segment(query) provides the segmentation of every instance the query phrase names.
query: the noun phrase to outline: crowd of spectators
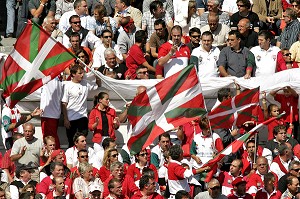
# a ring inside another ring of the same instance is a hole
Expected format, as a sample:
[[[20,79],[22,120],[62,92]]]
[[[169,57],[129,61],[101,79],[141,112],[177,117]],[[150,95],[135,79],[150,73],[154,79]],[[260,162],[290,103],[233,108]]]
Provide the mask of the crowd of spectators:
[[[137,0],[26,0],[20,1],[6,0],[7,14],[7,22],[6,37],[19,37],[28,18],[38,24],[50,35],[78,57],[76,61],[65,69],[63,73],[42,87],[41,96],[41,106],[27,116],[23,116],[17,108],[10,108],[4,104],[2,111],[2,132],[3,144],[7,150],[1,159],[1,168],[0,197],[8,199],[29,198],[57,199],[70,198],[84,199],[163,198],[204,198],[258,198],[300,198],[300,159],[298,103],[298,95],[290,86],[264,94],[261,103],[263,120],[278,116],[280,112],[286,111],[286,115],[268,124],[268,142],[260,146],[257,137],[250,138],[236,154],[232,154],[218,163],[218,170],[208,182],[203,182],[212,167],[202,167],[253,125],[250,121],[241,126],[212,131],[209,121],[205,116],[158,136],[158,143],[131,155],[126,144],[118,151],[115,132],[127,119],[129,102],[119,114],[110,106],[109,93],[101,92],[95,97],[93,109],[88,113],[87,97],[89,92],[98,88],[101,84],[101,80],[89,71],[96,70],[108,77],[120,80],[130,80],[166,78],[181,70],[189,64],[195,64],[200,78],[233,76],[248,79],[252,77],[264,77],[281,71],[299,67],[300,15],[300,0]],[[61,149],[57,130],[62,112],[69,148],[65,151]],[[29,121],[37,116],[41,117],[43,140],[34,137],[35,125]],[[223,88],[218,91],[218,104],[230,98],[234,94],[227,88]],[[94,147],[87,146],[87,136],[89,132],[93,133],[92,140]],[[278,103],[272,105],[266,96],[272,96]],[[137,95],[145,90],[145,86],[138,86]],[[240,87],[236,84],[236,94],[240,94]],[[293,137],[287,137],[287,131],[292,131]],[[17,21],[17,29],[12,25]],[[14,12],[18,12],[16,20]]]

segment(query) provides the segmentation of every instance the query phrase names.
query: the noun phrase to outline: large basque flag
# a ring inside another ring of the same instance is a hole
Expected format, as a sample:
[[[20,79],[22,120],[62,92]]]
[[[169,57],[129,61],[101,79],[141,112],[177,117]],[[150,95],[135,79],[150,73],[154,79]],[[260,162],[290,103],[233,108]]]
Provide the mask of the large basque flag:
[[[32,22],[28,22],[24,30],[16,42],[13,50],[6,60],[2,70],[2,78],[0,84],[0,86],[3,90],[3,96],[5,99],[7,105],[11,108],[21,100],[28,95],[57,76],[74,61],[75,56],[66,49],[62,44],[58,42],[39,26]]]
[[[229,128],[233,126],[242,126],[245,122],[250,121],[258,121],[259,116],[262,116],[262,112],[259,103],[259,88],[247,90],[238,95],[224,101],[218,106],[209,113],[208,116],[212,129]]]
[[[139,95],[135,97],[128,111],[128,118],[132,126],[132,135],[128,142],[128,147],[130,150],[131,154],[135,154],[148,146],[161,134],[197,118],[206,113],[204,106],[204,100],[202,95],[202,91],[195,67],[193,65],[189,65],[182,70],[160,82],[154,86],[148,89]]]

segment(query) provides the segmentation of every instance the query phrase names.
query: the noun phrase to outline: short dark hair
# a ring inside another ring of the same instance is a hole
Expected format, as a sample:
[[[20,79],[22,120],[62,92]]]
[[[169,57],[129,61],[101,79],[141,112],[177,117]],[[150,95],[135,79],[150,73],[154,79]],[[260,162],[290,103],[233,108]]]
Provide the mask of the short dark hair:
[[[76,132],[74,136],[73,137],[73,141],[74,143],[78,142],[78,138],[81,136],[87,137],[86,136],[86,134],[81,132]]]
[[[300,0],[290,0],[291,5],[293,3],[297,3],[299,5],[300,4]]]
[[[69,23],[71,23],[74,18],[79,18],[79,19],[81,18],[77,15],[72,15],[69,19]],[[79,1],[83,1],[85,0],[81,0]]]
[[[121,181],[115,178],[114,178],[110,180],[108,184],[108,188],[110,192],[110,189],[114,188],[114,184],[115,182],[119,182]]]
[[[139,187],[141,190],[148,184],[150,179],[155,179],[147,175],[143,175],[140,179],[139,183]]]
[[[95,11],[99,14],[103,14],[105,17],[107,15],[107,11],[105,6],[101,4],[97,4],[94,8],[94,13]]]
[[[178,25],[176,25],[172,27],[171,32],[171,34],[173,30],[177,30],[181,32],[182,35],[182,27]]]
[[[162,19],[157,19],[156,21],[155,19],[154,26],[162,24],[161,25],[164,27],[162,28],[166,28],[166,22]]]
[[[239,31],[235,30],[231,30],[228,34],[229,35],[235,35],[237,39],[241,39],[241,35]]]
[[[74,37],[78,37],[79,38],[79,42],[81,42],[80,34],[77,32],[71,32],[70,37],[69,35],[69,39],[71,42],[71,38]]]
[[[131,4],[130,5],[130,0],[120,0],[120,2],[125,4],[126,6],[130,6]]]
[[[278,125],[274,127],[273,130],[273,135],[277,135],[281,130],[285,130],[286,132],[287,129],[285,125]]]
[[[275,177],[273,173],[271,172],[270,172],[264,175],[264,184],[266,184],[270,182],[271,180],[275,179]]]
[[[273,38],[273,36],[269,31],[265,30],[261,30],[258,34],[258,36],[263,36],[267,41],[269,38],[270,42]]]
[[[160,135],[159,136],[159,142],[161,139],[161,137],[165,137],[170,139],[168,140],[172,139],[170,138],[170,134],[167,132],[164,133]]]
[[[285,152],[288,150],[290,150],[288,146],[284,143],[282,144],[280,144],[278,148],[278,154],[281,156],[287,153]]]
[[[244,3],[242,4],[245,5],[249,10],[251,8],[251,4],[249,0],[237,0],[236,3],[240,2]]]
[[[115,142],[116,141],[112,138],[109,137],[105,138],[102,142],[102,146],[104,149],[104,150],[108,148],[111,142]]]
[[[210,36],[213,40],[213,35],[210,31],[206,31],[202,33],[201,37],[206,36]]]
[[[169,150],[169,154],[172,159],[174,160],[178,160],[183,152],[182,148],[180,147],[182,146],[175,144],[177,145],[172,145]]]
[[[83,152],[85,153],[89,153],[88,152],[86,149],[82,149],[77,152],[77,157],[79,157],[79,154]]]
[[[104,33],[111,33],[112,35],[112,32],[110,30],[106,29],[102,31],[100,36],[103,37]]]
[[[146,31],[142,30],[140,30],[136,32],[135,35],[135,42],[141,43],[145,40],[147,36]]]
[[[144,68],[148,69],[146,66],[140,65],[136,68],[136,72],[140,69],[144,69]]]
[[[195,27],[194,27],[189,30],[189,34],[191,37],[191,34],[196,32],[197,33],[201,35],[201,32],[199,28]]]
[[[156,11],[158,7],[163,7],[163,3],[161,1],[155,0],[156,1],[152,1],[150,4],[150,13],[153,14],[154,12],[152,11]]]
[[[286,178],[287,185],[292,185],[294,177],[295,178],[297,179],[297,177],[290,175],[292,176],[287,177],[287,180]]]
[[[50,165],[50,172],[52,173],[55,169],[56,166],[60,166],[64,167],[64,164],[61,162],[52,162]]]
[[[75,9],[80,5],[81,5],[81,3],[82,1],[86,1],[87,0],[75,0],[75,1],[73,5],[74,10]]]
[[[70,74],[72,78],[74,74],[75,75],[76,74],[78,70],[84,70],[84,67],[76,63],[77,64],[72,65],[70,68]]]
[[[218,90],[217,97],[220,102],[222,102],[224,97],[228,97],[230,92],[230,89],[228,88],[222,88]]]
[[[189,193],[187,191],[183,190],[181,190],[177,191],[177,193],[175,195],[175,199],[178,199],[187,198],[191,199],[191,197]]]

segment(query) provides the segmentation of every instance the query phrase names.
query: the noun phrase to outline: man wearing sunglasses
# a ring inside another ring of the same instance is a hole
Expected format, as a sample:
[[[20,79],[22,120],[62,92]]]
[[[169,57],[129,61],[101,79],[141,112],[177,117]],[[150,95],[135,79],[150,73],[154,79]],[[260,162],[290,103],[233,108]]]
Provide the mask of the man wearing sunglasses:
[[[200,193],[196,195],[194,199],[227,199],[227,197],[225,195],[221,194],[221,188],[220,184],[218,180],[214,178],[213,177],[209,183],[208,182],[207,188],[208,190],[204,192],[200,192]]]
[[[287,185],[286,181],[289,176],[294,176],[298,178],[299,180],[300,178],[300,162],[296,160],[294,160],[290,162],[289,167],[289,172],[280,178],[278,182],[278,190],[282,193],[284,193],[287,189]]]

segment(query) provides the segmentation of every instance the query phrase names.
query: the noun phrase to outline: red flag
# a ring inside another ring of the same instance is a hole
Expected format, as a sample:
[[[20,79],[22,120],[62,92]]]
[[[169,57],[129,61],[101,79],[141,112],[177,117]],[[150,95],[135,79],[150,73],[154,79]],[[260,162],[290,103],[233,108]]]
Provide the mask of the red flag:
[[[204,100],[202,95],[202,91],[195,67],[191,65],[186,67],[182,70],[160,82],[151,88],[148,89],[136,97],[131,104],[128,111],[128,118],[132,126],[132,135],[128,142],[128,147],[133,155],[150,145],[154,140],[157,137],[161,134],[172,129],[195,119],[206,113],[204,106]]]
[[[208,166],[212,169],[207,173],[206,177],[205,182],[209,182],[213,176],[216,172],[218,165],[217,163],[221,161],[224,157],[231,154],[232,153],[236,153],[249,138],[256,133],[256,130],[263,126],[268,124],[274,120],[279,118],[280,117],[286,113],[283,113],[276,117],[271,118],[256,126],[247,133],[237,139],[228,146],[222,151],[219,153],[212,159],[201,167],[203,168]]]
[[[25,97],[36,90],[43,85],[57,76],[74,61],[75,56],[71,53],[60,43],[53,38],[43,29],[34,23],[28,22],[24,30],[16,42],[13,50],[6,60],[2,70],[2,78],[0,84],[0,88],[4,89],[3,95],[7,105],[11,108]]]
[[[212,129],[229,128],[233,126],[241,126],[247,121],[258,121],[258,116],[263,114],[259,105],[259,88],[254,88],[256,89],[247,90],[238,95],[231,98],[222,102],[219,106],[212,110],[208,115]]]

